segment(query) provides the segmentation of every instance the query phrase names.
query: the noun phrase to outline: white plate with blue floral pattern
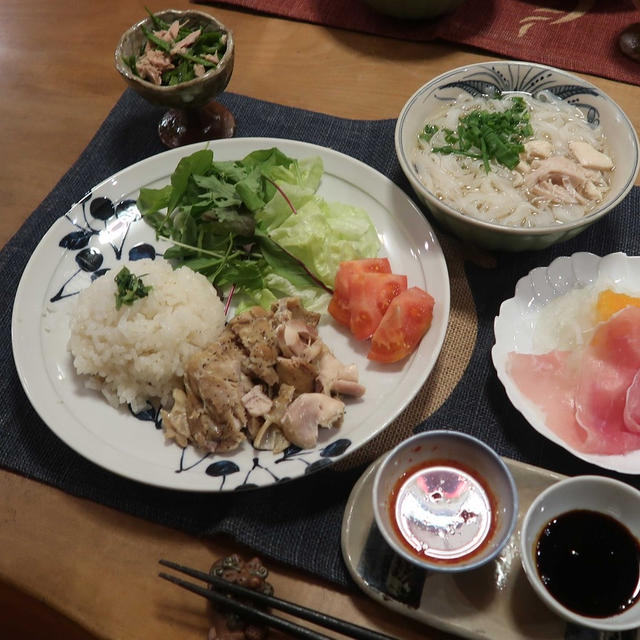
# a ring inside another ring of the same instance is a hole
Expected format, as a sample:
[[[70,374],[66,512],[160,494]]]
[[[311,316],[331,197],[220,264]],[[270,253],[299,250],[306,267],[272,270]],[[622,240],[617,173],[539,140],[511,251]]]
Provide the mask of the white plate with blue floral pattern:
[[[512,404],[538,432],[582,460],[606,469],[629,474],[640,474],[640,449],[617,455],[601,455],[581,452],[567,443],[548,426],[544,412],[522,393],[508,371],[507,362],[509,353],[539,353],[552,350],[553,346],[548,345],[541,351],[537,329],[541,320],[542,310],[553,301],[571,292],[581,291],[599,291],[609,287],[622,292],[636,294],[640,280],[640,257],[615,252],[602,257],[586,252],[579,252],[571,255],[558,257],[547,266],[537,267],[518,281],[513,297],[503,302],[494,323],[495,343],[492,349],[492,359],[498,375]],[[560,318],[554,321],[559,326]]]
[[[157,414],[152,408],[135,416],[128,408],[113,409],[99,393],[89,390],[75,373],[68,349],[69,319],[76,293],[122,261],[162,255],[168,244],[156,240],[154,232],[141,218],[135,203],[140,188],[166,185],[180,158],[204,147],[204,143],[167,151],[123,170],[97,186],[53,224],[36,249],[25,270],[16,295],[12,321],[13,350],[19,377],[31,403],[49,428],[78,453],[116,474],[154,486],[191,491],[216,492],[261,487],[304,476],[348,455],[386,427],[414,397],[429,375],[442,347],[449,316],[449,281],[445,260],[435,234],[422,213],[398,186],[368,165],[333,150],[301,142],[266,138],[241,138],[207,143],[218,160],[240,159],[255,149],[277,147],[292,157],[321,156],[326,170],[318,193],[326,199],[361,206],[369,213],[383,246],[379,254],[389,256],[394,272],[407,274],[410,285],[427,289],[436,300],[432,326],[412,356],[396,365],[380,365],[366,360],[367,342],[359,342],[329,321],[322,321],[319,334],[344,363],[356,363],[367,392],[362,400],[348,401],[344,422],[338,429],[323,429],[317,447],[303,451],[293,446],[279,454],[256,450],[248,443],[224,455],[206,454],[190,447],[184,449],[165,441]]]

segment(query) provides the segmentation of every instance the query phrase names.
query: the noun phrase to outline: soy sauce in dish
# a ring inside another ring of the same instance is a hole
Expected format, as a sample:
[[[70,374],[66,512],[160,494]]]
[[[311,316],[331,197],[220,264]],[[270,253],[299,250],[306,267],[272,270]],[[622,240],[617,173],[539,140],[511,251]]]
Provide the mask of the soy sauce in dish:
[[[419,464],[405,471],[394,486],[389,501],[391,518],[397,537],[413,555],[432,562],[451,564],[463,561],[477,554],[485,547],[495,528],[495,500],[486,483],[476,472],[465,467],[456,461],[440,460]]]
[[[544,585],[557,601],[575,613],[596,618],[602,618],[621,613],[635,603],[640,594],[640,546],[638,541],[624,525],[608,515],[588,510],[574,510],[558,516],[547,523],[537,540],[535,554],[538,573]]]

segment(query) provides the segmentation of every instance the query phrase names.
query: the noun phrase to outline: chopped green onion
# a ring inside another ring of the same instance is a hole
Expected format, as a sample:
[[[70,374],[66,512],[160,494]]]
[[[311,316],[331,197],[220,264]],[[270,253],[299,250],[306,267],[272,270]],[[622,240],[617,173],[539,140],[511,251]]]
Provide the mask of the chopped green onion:
[[[426,124],[423,129],[419,136],[420,139],[426,142],[430,142],[432,138],[439,129],[439,127],[435,125]]]
[[[455,154],[482,160],[486,173],[490,172],[490,161],[494,160],[510,169],[514,169],[519,161],[519,154],[524,150],[523,141],[533,135],[529,112],[523,97],[511,97],[513,105],[501,113],[478,109],[474,110],[460,118],[456,131],[449,129],[443,129],[446,145],[431,148],[432,152],[447,154]]]
[[[136,299],[140,299],[146,297],[152,288],[151,286],[145,286],[142,280],[142,276],[139,277],[131,273],[125,265],[114,278],[117,286],[117,293],[115,294],[116,302],[116,309],[119,310],[123,304],[131,306]]]

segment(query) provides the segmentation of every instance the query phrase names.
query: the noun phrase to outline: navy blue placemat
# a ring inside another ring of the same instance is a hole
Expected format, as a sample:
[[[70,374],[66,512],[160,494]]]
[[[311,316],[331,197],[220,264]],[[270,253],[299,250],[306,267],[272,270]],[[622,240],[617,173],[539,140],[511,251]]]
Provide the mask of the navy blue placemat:
[[[40,420],[22,390],[11,354],[11,304],[0,308],[0,466],[66,491],[142,518],[204,537],[226,532],[262,554],[345,586],[351,584],[340,553],[340,526],[345,502],[362,468],[345,471],[326,470],[292,482],[252,492],[206,495],[158,489],[121,478],[87,461],[62,443]],[[618,250],[637,255],[640,242],[640,190],[635,187],[627,199],[610,215],[573,240],[541,252],[495,255],[497,268],[486,269],[468,262],[466,270],[477,308],[479,332],[471,362],[460,383],[443,406],[417,429],[452,428],[470,433],[493,445],[501,454],[569,474],[589,472],[605,473],[581,462],[534,431],[511,406],[495,374],[489,354],[493,341],[493,320],[503,299],[513,296],[516,281],[535,266],[546,265],[555,257],[584,249],[602,255]],[[130,164],[164,150],[157,139],[156,126],[161,112],[127,89],[83,154],[0,253],[0,278],[5,288],[5,297],[13,300],[23,268],[47,229],[94,185]],[[393,139],[395,120],[367,121],[348,120],[272,104],[227,93],[220,99],[237,117],[237,136],[267,136],[301,140],[329,147],[362,160],[391,178],[411,195],[410,189],[395,158]]]

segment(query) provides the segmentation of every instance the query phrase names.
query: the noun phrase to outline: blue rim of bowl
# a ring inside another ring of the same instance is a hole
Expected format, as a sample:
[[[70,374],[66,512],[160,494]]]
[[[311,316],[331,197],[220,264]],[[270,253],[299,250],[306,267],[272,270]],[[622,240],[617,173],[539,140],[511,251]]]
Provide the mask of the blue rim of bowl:
[[[519,549],[522,567],[529,582],[544,603],[564,619],[583,626],[603,631],[622,631],[637,628],[639,615],[635,618],[635,622],[621,623],[615,623],[623,613],[605,618],[590,617],[575,613],[558,602],[545,587],[537,573],[534,562],[525,562],[525,558],[531,560],[530,548],[525,547],[525,533],[530,526],[530,521],[534,512],[549,495],[558,491],[571,484],[580,484],[586,482],[596,482],[614,486],[628,493],[635,494],[640,501],[640,491],[627,483],[610,477],[590,474],[571,477],[560,480],[546,488],[535,497],[522,519]],[[571,504],[559,513],[565,513],[573,508]],[[548,520],[560,514],[551,513]],[[634,607],[640,607],[640,600],[635,603]],[[593,507],[592,511],[598,511],[597,507]],[[536,540],[541,531],[537,531]]]
[[[374,520],[379,531],[391,549],[407,561],[423,569],[443,573],[461,573],[476,569],[492,561],[498,556],[513,534],[516,526],[519,510],[518,490],[512,474],[505,462],[497,452],[478,438],[462,432],[441,429],[437,430],[421,432],[402,441],[385,455],[375,474],[372,493]],[[396,452],[422,438],[423,437],[452,437],[460,440],[464,440],[481,449],[491,458],[495,461],[507,480],[512,499],[512,514],[504,534],[504,538],[489,555],[478,560],[462,566],[431,563],[423,561],[403,549],[398,541],[388,535],[385,529],[378,524],[380,517],[377,498],[378,488],[382,471]]]
[[[489,62],[479,63],[458,67],[436,77],[420,87],[408,100],[398,116],[395,129],[394,138],[396,153],[403,172],[413,187],[455,218],[475,226],[516,236],[525,232],[529,235],[541,236],[553,232],[568,231],[591,224],[615,207],[625,198],[633,186],[640,170],[639,141],[637,133],[627,115],[616,102],[595,85],[571,73],[555,67],[523,61],[510,61],[497,60]],[[410,109],[420,96],[437,84],[441,83],[448,78],[463,71],[470,71],[505,65],[526,66],[542,71],[547,70],[563,76],[582,86],[596,92],[597,96],[612,104],[618,112],[631,135],[634,155],[633,169],[626,183],[614,200],[598,208],[587,216],[571,222],[556,225],[526,228],[526,229],[484,221],[462,213],[440,200],[423,185],[415,174],[410,163],[406,157],[401,141],[405,120]]]

